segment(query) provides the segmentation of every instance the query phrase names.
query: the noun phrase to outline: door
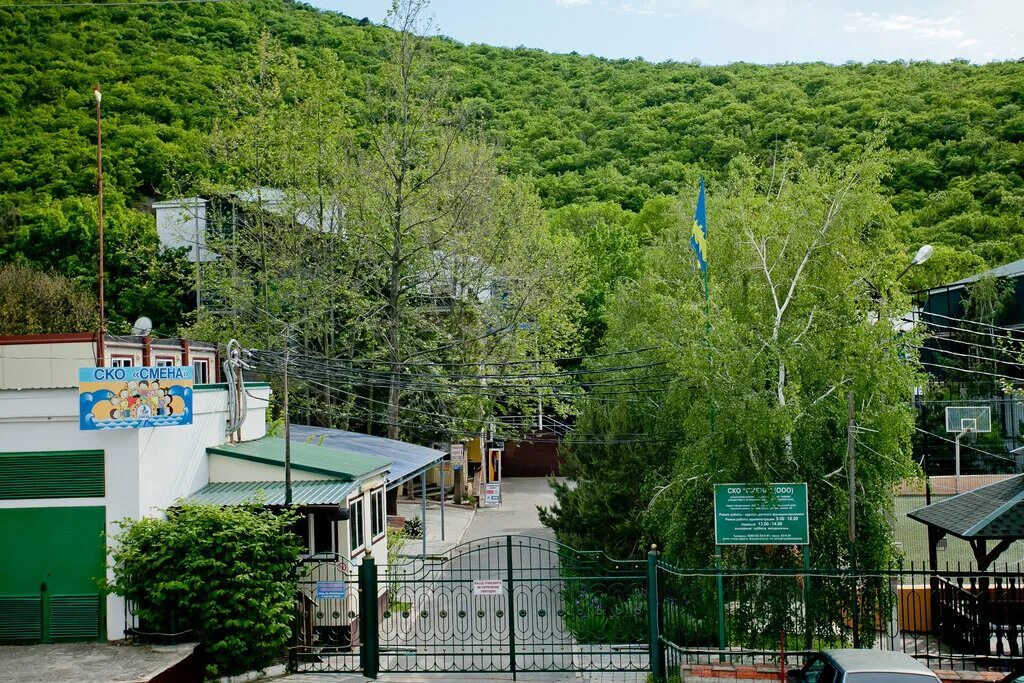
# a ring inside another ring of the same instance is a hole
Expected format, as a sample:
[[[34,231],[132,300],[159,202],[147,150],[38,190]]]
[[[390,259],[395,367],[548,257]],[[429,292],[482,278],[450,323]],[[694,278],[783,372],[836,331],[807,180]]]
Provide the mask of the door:
[[[105,508],[101,506],[0,509],[0,543],[5,559],[0,565],[0,642],[47,642],[103,639],[105,634],[103,593],[100,586],[105,576]]]

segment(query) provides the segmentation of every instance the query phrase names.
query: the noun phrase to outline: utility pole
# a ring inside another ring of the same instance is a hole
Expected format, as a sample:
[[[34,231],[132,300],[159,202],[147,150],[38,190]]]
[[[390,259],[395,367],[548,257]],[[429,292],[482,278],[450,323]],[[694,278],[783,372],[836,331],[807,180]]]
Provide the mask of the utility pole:
[[[855,482],[855,415],[854,411],[855,393],[851,390],[848,394],[848,431],[847,450],[848,460],[849,526],[849,533],[850,557],[854,557],[854,548],[856,541],[855,510],[856,505]]]
[[[101,94],[98,83],[95,83],[93,88],[96,105],[97,143],[97,177],[98,199],[98,231],[99,247],[98,262],[99,308],[100,325],[97,346],[97,366],[104,367],[106,324],[104,294],[104,230],[103,207],[102,166],[102,142],[101,119]]]
[[[857,574],[856,549],[856,526],[855,519],[856,497],[855,456],[855,393],[851,390],[848,394],[848,441],[847,445],[848,465],[849,529],[849,555],[851,571],[851,581],[853,589],[852,633],[853,647],[859,647],[859,597],[858,593],[859,585]]]
[[[286,343],[284,363],[284,373],[283,378],[284,390],[283,407],[285,448],[284,446],[285,460],[285,507],[291,506],[292,502],[291,467],[290,430],[289,405],[289,394],[288,373],[290,357],[290,338],[286,333],[285,343]]]

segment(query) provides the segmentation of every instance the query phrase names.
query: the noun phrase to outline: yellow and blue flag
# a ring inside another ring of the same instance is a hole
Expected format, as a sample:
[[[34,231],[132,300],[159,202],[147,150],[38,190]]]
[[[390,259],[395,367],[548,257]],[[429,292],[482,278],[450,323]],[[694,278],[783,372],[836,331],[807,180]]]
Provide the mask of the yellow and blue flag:
[[[700,180],[699,193],[690,243],[696,255],[700,267],[703,272],[707,272],[707,230],[705,206],[705,186],[703,176]]]

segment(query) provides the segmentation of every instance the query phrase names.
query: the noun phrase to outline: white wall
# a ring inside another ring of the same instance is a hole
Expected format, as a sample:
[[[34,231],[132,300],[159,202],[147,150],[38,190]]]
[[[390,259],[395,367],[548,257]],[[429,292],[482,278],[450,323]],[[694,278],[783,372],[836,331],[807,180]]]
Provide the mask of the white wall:
[[[197,197],[192,197],[154,203],[158,236],[162,245],[172,248],[189,247],[188,258],[191,262],[201,261],[210,261],[217,258],[206,250],[206,239],[207,225],[206,218],[207,200]]]
[[[210,482],[250,482],[283,481],[284,471],[282,466],[266,464],[218,454],[210,454]],[[292,467],[292,481],[336,481],[337,477],[302,470]]]
[[[118,533],[117,520],[158,515],[160,511],[206,484],[209,474],[205,448],[226,443],[227,393],[225,389],[198,390],[194,393],[192,425],[138,429],[81,431],[79,427],[78,389],[35,389],[15,391],[0,390],[0,450],[7,452],[102,450],[105,455],[105,496],[100,498],[0,500],[0,508],[10,508],[105,505],[106,511],[106,530],[109,535]],[[265,385],[248,388],[248,417],[243,429],[243,438],[252,439],[266,435],[265,412],[270,391]],[[124,637],[124,601],[116,596],[107,596],[107,637],[112,640]]]
[[[78,368],[94,366],[96,362],[95,344],[89,340],[79,342],[47,342],[24,344],[0,344],[0,390],[57,387],[78,387]]]

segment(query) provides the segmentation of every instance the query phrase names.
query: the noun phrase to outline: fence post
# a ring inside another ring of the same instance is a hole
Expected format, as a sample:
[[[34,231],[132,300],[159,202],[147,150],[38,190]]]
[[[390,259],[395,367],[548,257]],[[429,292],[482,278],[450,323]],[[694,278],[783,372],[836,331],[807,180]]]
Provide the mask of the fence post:
[[[507,587],[508,591],[507,598],[507,609],[508,619],[510,655],[510,671],[515,682],[517,676],[516,657],[516,649],[515,630],[516,622],[514,608],[514,589],[513,556],[512,535],[506,535],[506,559],[508,576]]]
[[[649,651],[649,663],[654,681],[663,681],[665,677],[665,668],[664,649],[660,637],[660,600],[658,591],[657,570],[657,546],[652,544],[648,554],[647,567],[648,601]]]
[[[812,648],[813,643],[812,620],[812,612],[810,602],[812,593],[811,582],[809,545],[804,545],[802,549],[803,559],[804,578],[803,587],[804,617],[805,621],[804,628],[804,649],[809,652]]]
[[[716,545],[715,555],[716,559],[716,571],[717,569],[716,581],[718,608],[718,621],[719,661],[724,663],[725,659],[726,638],[725,621],[725,607],[724,592],[723,569],[723,557],[721,545]]]
[[[379,625],[378,602],[378,580],[375,562],[369,549],[359,567],[359,595],[360,639],[361,643],[360,652],[360,663],[365,677],[376,680],[379,670]]]

